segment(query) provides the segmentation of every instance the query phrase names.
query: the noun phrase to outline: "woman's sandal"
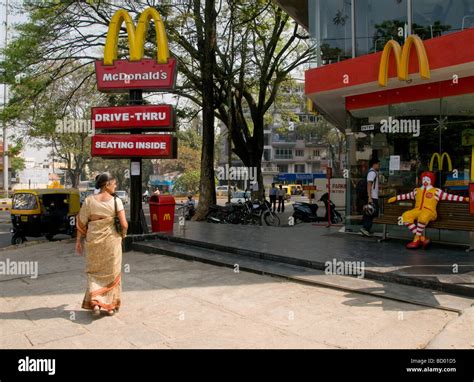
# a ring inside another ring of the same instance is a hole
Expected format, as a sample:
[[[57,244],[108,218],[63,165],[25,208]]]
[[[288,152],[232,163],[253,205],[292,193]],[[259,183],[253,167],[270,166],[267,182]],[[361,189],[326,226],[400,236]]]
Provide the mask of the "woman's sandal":
[[[100,316],[100,307],[97,305],[96,304],[93,308],[93,309],[92,313],[93,317],[97,317]]]

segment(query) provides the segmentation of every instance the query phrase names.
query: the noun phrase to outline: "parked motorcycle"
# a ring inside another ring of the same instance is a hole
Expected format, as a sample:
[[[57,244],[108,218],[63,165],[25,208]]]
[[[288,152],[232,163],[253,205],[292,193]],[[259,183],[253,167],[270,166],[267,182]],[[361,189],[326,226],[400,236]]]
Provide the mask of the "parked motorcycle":
[[[325,212],[324,216],[319,216],[318,213],[319,206],[317,204],[313,204],[301,202],[295,202],[293,206],[294,211],[293,216],[296,223],[303,222],[328,222],[328,211],[330,211],[331,219],[331,224],[337,224],[342,223],[343,219],[340,213],[336,209],[335,204],[331,201],[329,201],[328,193],[324,193],[318,201],[324,203],[325,207]]]

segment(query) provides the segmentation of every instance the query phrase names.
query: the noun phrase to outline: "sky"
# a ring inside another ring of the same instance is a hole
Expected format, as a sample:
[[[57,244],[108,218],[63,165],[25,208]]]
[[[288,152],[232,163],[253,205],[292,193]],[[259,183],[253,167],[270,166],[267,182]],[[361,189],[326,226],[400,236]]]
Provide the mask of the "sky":
[[[45,149],[39,149],[30,144],[26,144],[23,154],[26,157],[32,157],[38,160],[36,161],[41,161],[47,157],[49,150]],[[0,0],[0,48],[3,49],[5,44],[5,27],[6,15],[5,0]],[[12,14],[13,11],[9,6],[10,12],[8,16],[9,29],[9,33],[8,38],[11,36],[12,24],[24,21],[26,21],[26,17],[24,15]],[[3,106],[4,88],[3,83],[0,86],[0,102]],[[20,4],[20,0],[9,0],[9,4]]]

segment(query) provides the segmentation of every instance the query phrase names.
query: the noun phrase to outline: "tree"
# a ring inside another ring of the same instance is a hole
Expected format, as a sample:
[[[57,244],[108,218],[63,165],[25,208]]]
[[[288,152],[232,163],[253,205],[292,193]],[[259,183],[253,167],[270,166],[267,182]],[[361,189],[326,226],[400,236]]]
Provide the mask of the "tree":
[[[234,152],[247,167],[255,167],[261,198],[263,191],[263,179],[261,171],[261,163],[263,152],[263,134],[266,114],[274,102],[280,86],[288,77],[291,71],[308,62],[313,58],[313,50],[305,42],[307,38],[297,24],[291,26],[290,17],[272,2],[258,0],[250,3],[241,1],[218,2],[222,10],[219,14],[220,33],[216,49],[218,59],[215,66],[214,94],[216,94],[215,107],[216,117],[226,124],[231,121],[231,130]],[[177,93],[192,100],[197,104],[202,106],[199,90],[200,77],[195,72],[200,63],[201,53],[198,46],[194,45],[186,36],[193,35],[194,23],[191,19],[192,15],[184,13],[170,21],[174,27],[170,28],[172,41],[188,54],[183,56],[178,54],[181,70],[185,78],[183,85],[177,89]],[[230,108],[227,101],[230,96]]]
[[[6,50],[6,60],[2,65],[9,83],[13,85],[16,95],[5,109],[4,115],[27,126],[38,123],[39,116],[33,113],[26,117],[21,113],[25,106],[29,110],[44,97],[51,98],[57,81],[69,78],[77,72],[82,74],[72,84],[65,99],[70,99],[94,77],[93,62],[101,57],[109,21],[116,9],[123,8],[136,17],[146,6],[155,6],[164,19],[170,40],[172,54],[177,58],[180,72],[175,95],[190,100],[198,106],[203,119],[201,170],[201,199],[196,217],[202,218],[208,205],[215,202],[214,181],[214,117],[227,124],[230,119],[234,152],[248,167],[256,167],[259,182],[262,187],[261,161],[263,150],[263,132],[265,115],[271,106],[281,84],[292,70],[309,62],[311,49],[306,44],[307,37],[297,25],[291,25],[290,17],[272,2],[261,0],[250,2],[239,0],[191,0],[187,2],[136,1],[126,0],[119,2],[92,1],[82,2],[69,0],[58,2],[21,2],[19,12],[27,14],[28,20],[16,27],[15,37]],[[147,56],[153,56],[155,48],[155,28],[149,28],[145,50]],[[119,40],[119,59],[127,55],[125,38]],[[67,101],[52,110],[54,117],[68,106]],[[15,76],[19,74],[25,75],[25,80],[21,86],[15,86]],[[121,36],[126,37],[126,31],[123,26]],[[108,102],[117,102],[113,97],[108,97]],[[233,66],[228,58],[233,57]]]
[[[174,189],[181,192],[190,192],[194,193],[198,192],[200,185],[200,173],[197,169],[183,174],[176,180],[175,184]]]

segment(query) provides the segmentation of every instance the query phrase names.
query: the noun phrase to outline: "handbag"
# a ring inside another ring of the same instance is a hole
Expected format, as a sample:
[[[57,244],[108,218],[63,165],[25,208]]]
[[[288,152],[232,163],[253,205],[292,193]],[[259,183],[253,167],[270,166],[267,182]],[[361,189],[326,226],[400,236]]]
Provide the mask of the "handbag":
[[[122,227],[120,223],[120,219],[118,218],[117,209],[117,205],[116,198],[117,198],[114,194],[114,202],[115,210],[114,223],[116,231],[121,235],[123,235],[123,232]]]

